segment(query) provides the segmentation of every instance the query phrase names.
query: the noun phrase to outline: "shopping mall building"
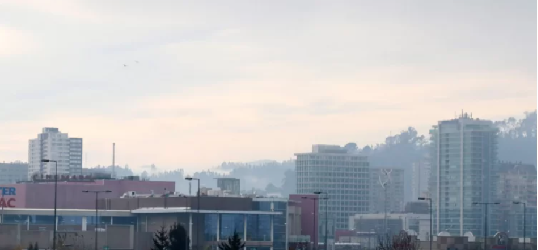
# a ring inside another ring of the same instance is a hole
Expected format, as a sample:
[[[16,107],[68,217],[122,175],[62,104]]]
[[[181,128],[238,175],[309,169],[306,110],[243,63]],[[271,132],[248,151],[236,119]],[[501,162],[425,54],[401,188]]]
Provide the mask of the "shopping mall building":
[[[175,223],[183,225],[189,234],[192,249],[216,249],[219,242],[225,240],[235,232],[242,236],[246,243],[247,250],[287,250],[287,246],[294,241],[309,242],[311,237],[301,235],[301,209],[289,199],[209,196],[202,193],[202,197],[181,195],[174,191],[174,182],[140,181],[136,179],[113,180],[115,179],[68,178],[59,180],[57,188],[57,231],[66,238],[62,244],[74,246],[82,244],[93,249],[96,230],[98,235],[98,246],[102,249],[151,249],[153,234],[162,227],[168,228]],[[18,245],[24,248],[31,242],[38,242],[40,248],[52,247],[52,235],[54,224],[54,182],[50,180],[37,181],[0,186],[0,207],[5,207],[0,212],[0,250],[6,248],[12,249]],[[100,193],[97,201],[94,193],[85,193],[84,190],[95,191],[112,191],[107,193]],[[97,202],[98,216],[94,215]]]
[[[94,209],[57,209],[57,229],[59,235],[70,236],[63,244],[72,245],[80,244],[81,235],[85,246],[89,246],[93,249],[96,230],[98,235],[99,249],[150,249],[152,245],[152,235],[162,227],[168,228],[175,223],[181,224],[187,231],[191,240],[191,249],[215,249],[219,242],[225,240],[236,232],[246,241],[246,249],[272,250],[275,236],[273,232],[275,217],[283,214],[281,212],[253,210],[254,202],[250,198],[200,197],[200,206],[195,205],[191,207],[182,205],[178,206],[178,203],[197,201],[196,197],[170,197],[166,198],[144,198],[110,200],[100,203],[113,207],[108,209],[100,209],[96,218]],[[37,242],[41,248],[52,248],[52,232],[54,225],[54,209],[6,208],[0,211],[0,249],[7,248],[12,249],[18,245],[25,247],[31,242]],[[151,202],[163,204],[166,199],[167,206],[128,209],[123,206]],[[115,210],[116,205],[124,208]]]

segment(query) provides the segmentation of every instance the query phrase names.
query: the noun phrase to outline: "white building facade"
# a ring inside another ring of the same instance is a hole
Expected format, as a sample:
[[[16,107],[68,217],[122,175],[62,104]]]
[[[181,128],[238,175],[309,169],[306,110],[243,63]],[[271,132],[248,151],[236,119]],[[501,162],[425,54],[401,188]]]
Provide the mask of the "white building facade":
[[[68,133],[62,133],[56,128],[43,128],[42,133],[38,134],[37,139],[29,139],[28,162],[28,178],[31,179],[33,174],[54,175],[56,171],[54,162],[41,162],[42,159],[57,161],[57,171],[58,175],[82,174],[82,138],[69,138]]]
[[[370,168],[371,172],[370,205],[370,209],[369,213],[390,213],[399,213],[404,211],[404,169],[396,168]]]
[[[327,193],[329,198],[327,205],[325,207],[325,201],[320,201],[318,214],[320,230],[324,230],[325,211],[328,209],[328,213],[332,215],[335,221],[335,229],[348,229],[349,216],[361,213],[368,213],[369,209],[370,170],[368,161],[366,156],[355,153],[348,152],[345,148],[335,145],[312,145],[312,153],[299,153],[295,154],[296,158],[297,188],[297,194],[312,194],[319,191]],[[326,197],[323,194],[319,197]]]
[[[430,174],[431,169],[430,162],[429,158],[423,157],[425,158],[412,164],[412,179],[411,183],[412,187],[412,194],[411,201],[416,201],[420,197],[430,197],[428,190],[429,186],[428,185]]]
[[[483,205],[472,205],[476,202],[494,202],[492,198],[495,191],[495,180],[494,167],[497,161],[497,129],[491,121],[475,119],[466,114],[462,114],[459,118],[440,122],[430,130],[432,150],[432,167],[430,185],[434,214],[434,231],[439,232],[444,231],[454,235],[462,236],[465,232],[471,232],[475,235],[483,235],[485,209]],[[496,205],[487,207],[490,221]],[[496,231],[491,226],[488,230],[488,235],[493,235]]]

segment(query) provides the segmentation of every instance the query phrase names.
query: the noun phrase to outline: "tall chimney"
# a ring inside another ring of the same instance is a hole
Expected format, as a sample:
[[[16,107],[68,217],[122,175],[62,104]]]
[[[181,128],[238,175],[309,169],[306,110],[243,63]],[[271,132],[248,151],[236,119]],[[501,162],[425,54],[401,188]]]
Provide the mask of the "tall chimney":
[[[112,163],[112,178],[115,178],[116,177],[115,170],[115,143],[113,143],[113,148]]]

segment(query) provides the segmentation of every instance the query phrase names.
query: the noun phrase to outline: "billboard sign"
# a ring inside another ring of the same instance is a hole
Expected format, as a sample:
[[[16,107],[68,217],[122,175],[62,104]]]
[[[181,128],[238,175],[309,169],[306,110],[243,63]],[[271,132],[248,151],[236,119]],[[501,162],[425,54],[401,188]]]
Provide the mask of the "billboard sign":
[[[15,202],[16,204],[16,198],[14,197],[16,194],[16,188],[14,187],[0,187],[0,207],[12,207],[10,208],[16,207]]]

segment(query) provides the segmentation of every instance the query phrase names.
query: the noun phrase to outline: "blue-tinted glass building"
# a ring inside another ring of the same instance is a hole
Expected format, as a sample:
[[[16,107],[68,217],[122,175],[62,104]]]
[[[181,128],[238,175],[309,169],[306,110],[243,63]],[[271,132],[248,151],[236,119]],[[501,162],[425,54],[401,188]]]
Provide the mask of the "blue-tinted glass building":
[[[253,210],[274,212],[278,212],[280,214],[272,215],[273,219],[273,227],[272,231],[274,239],[273,240],[273,250],[288,250],[287,223],[289,200],[284,198],[253,198]]]

